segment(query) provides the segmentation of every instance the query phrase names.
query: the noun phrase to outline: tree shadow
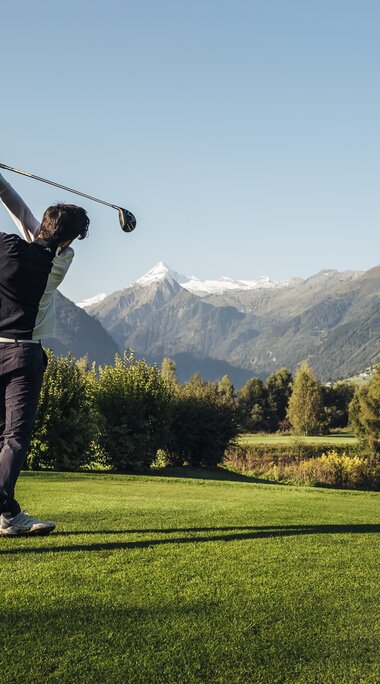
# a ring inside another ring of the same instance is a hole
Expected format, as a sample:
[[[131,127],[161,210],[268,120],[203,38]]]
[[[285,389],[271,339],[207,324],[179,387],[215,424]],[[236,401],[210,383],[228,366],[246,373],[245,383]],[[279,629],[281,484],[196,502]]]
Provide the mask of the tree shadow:
[[[190,528],[174,528],[151,530],[90,530],[56,533],[52,535],[53,540],[60,536],[96,534],[101,535],[150,534],[159,533],[163,534],[184,533],[197,534],[197,536],[183,537],[184,536],[166,538],[108,542],[61,545],[33,546],[10,548],[0,550],[0,555],[8,554],[37,553],[77,552],[110,551],[124,549],[146,548],[171,544],[186,544],[214,542],[245,541],[260,539],[310,535],[319,534],[366,534],[380,533],[380,524],[361,524],[345,525],[330,524],[326,525],[297,525],[273,526]],[[199,532],[211,532],[206,536],[198,536]],[[23,540],[28,539],[28,543],[36,537],[23,538]],[[233,531],[234,533],[221,534],[219,533]]]
[[[58,471],[42,470],[35,471],[27,470],[23,471],[23,478],[39,476],[42,473],[51,477],[70,476],[71,479],[79,478],[83,475],[100,476],[106,475],[110,477],[127,476],[131,475],[144,477],[148,476],[173,478],[182,479],[196,479],[222,481],[240,482],[286,486],[284,482],[248,475],[240,472],[236,472],[220,466],[202,468],[202,467],[197,468],[185,465],[186,466],[170,466],[159,468],[155,467],[137,471],[133,469],[121,472],[108,469],[89,469],[71,472],[67,471],[62,472]]]
[[[189,466],[182,466],[178,468],[174,467],[152,468],[146,473],[153,476],[189,479],[197,479],[221,481],[241,482],[262,484],[279,485],[284,485],[283,482],[248,475],[230,470],[226,468],[216,466],[203,469],[201,468],[193,468]]]

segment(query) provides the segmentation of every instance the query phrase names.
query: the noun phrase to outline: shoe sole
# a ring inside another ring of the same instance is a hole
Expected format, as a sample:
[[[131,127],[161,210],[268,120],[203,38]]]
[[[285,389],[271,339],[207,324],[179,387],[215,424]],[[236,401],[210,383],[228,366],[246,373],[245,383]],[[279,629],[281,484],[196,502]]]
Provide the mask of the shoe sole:
[[[56,528],[55,527],[41,528],[31,529],[27,531],[14,531],[0,530],[0,536],[8,537],[23,536],[23,537],[30,536],[46,536],[52,532]]]

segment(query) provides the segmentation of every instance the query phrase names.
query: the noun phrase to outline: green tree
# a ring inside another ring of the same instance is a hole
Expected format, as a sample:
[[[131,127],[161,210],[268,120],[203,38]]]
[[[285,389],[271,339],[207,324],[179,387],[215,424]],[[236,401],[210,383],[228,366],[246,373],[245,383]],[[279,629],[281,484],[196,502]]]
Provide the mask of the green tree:
[[[267,397],[270,415],[270,426],[272,430],[278,429],[279,423],[285,420],[286,417],[288,404],[292,389],[293,378],[291,372],[284,367],[270,374],[266,381]]]
[[[162,361],[161,368],[161,374],[166,383],[170,386],[175,386],[177,383],[176,368],[176,364],[172,358],[164,357]]]
[[[169,463],[173,465],[181,465],[187,463],[192,466],[214,466],[222,461],[225,451],[235,438],[238,431],[235,402],[219,392],[216,384],[204,381],[197,374],[182,386],[178,386],[172,401],[172,420],[170,436],[167,445]]]
[[[228,375],[224,375],[217,383],[217,387],[219,394],[223,397],[228,401],[235,401],[235,389],[233,384]]]
[[[361,419],[361,403],[365,401],[365,395],[367,391],[367,386],[360,387],[362,388],[357,387],[354,394],[349,406],[349,423],[352,428],[358,437],[362,440],[365,436],[365,429]]]
[[[343,428],[348,425],[349,417],[349,405],[354,396],[355,388],[352,384],[341,382],[331,386],[322,386],[322,397],[328,428]]]
[[[300,365],[295,376],[292,393],[289,400],[287,415],[295,433],[301,435],[305,435],[320,434],[324,429],[324,421],[322,395],[321,387],[313,372],[306,362]]]
[[[241,429],[246,432],[257,432],[267,430],[270,422],[269,417],[268,395],[267,390],[262,380],[255,376],[247,381],[238,393],[237,406],[239,421]]]
[[[379,367],[370,381],[365,385],[357,389],[351,402],[349,412],[350,418],[350,422],[358,436],[372,447],[378,450],[380,443],[380,369]]]
[[[145,468],[152,463],[158,450],[166,444],[170,423],[171,390],[157,367],[148,364],[142,360],[136,360],[133,355],[125,353],[122,357],[116,355],[115,366],[100,366],[97,380],[94,384],[94,398],[97,409],[103,418],[98,441],[107,463],[117,470],[122,471]]]
[[[44,375],[38,410],[33,432],[28,460],[29,466],[33,469],[44,467],[60,470],[76,470],[91,459],[98,426],[98,416],[92,404],[87,374],[82,363],[77,363],[69,354],[65,357],[54,356],[51,350],[48,354],[48,365]]]

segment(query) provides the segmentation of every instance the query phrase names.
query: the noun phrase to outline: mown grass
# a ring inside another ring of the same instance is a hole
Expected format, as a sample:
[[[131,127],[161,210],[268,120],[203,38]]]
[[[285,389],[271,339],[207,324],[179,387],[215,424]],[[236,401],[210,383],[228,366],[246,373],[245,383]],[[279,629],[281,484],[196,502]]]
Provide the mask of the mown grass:
[[[19,496],[32,513],[58,520],[57,531],[48,537],[0,539],[1,643],[0,667],[2,684],[19,683],[191,684],[195,683],[242,684],[318,683],[377,684],[380,680],[379,642],[380,634],[380,590],[379,577],[380,495],[375,493],[313,489],[258,484],[248,477],[221,472],[222,479],[203,479],[203,473],[186,471],[192,478],[95,474],[23,473],[18,486]],[[207,477],[219,477],[216,470]]]
[[[334,446],[353,445],[357,444],[357,439],[354,433],[349,431],[343,431],[341,432],[331,433],[327,435],[307,436],[300,437],[293,435],[284,435],[277,433],[272,434],[254,433],[245,433],[240,435],[238,440],[239,444],[247,446],[262,444],[271,445],[294,445],[295,441],[301,442],[307,444],[313,444],[318,445],[325,444],[334,448]]]

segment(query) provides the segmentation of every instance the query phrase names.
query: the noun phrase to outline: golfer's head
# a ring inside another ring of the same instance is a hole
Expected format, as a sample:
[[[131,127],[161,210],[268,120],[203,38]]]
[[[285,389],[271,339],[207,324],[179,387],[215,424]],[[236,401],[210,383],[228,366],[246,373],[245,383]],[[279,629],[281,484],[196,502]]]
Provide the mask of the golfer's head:
[[[38,237],[42,238],[52,245],[60,245],[72,242],[75,238],[82,239],[87,236],[90,221],[85,210],[79,206],[68,204],[57,204],[47,208],[43,216]]]

